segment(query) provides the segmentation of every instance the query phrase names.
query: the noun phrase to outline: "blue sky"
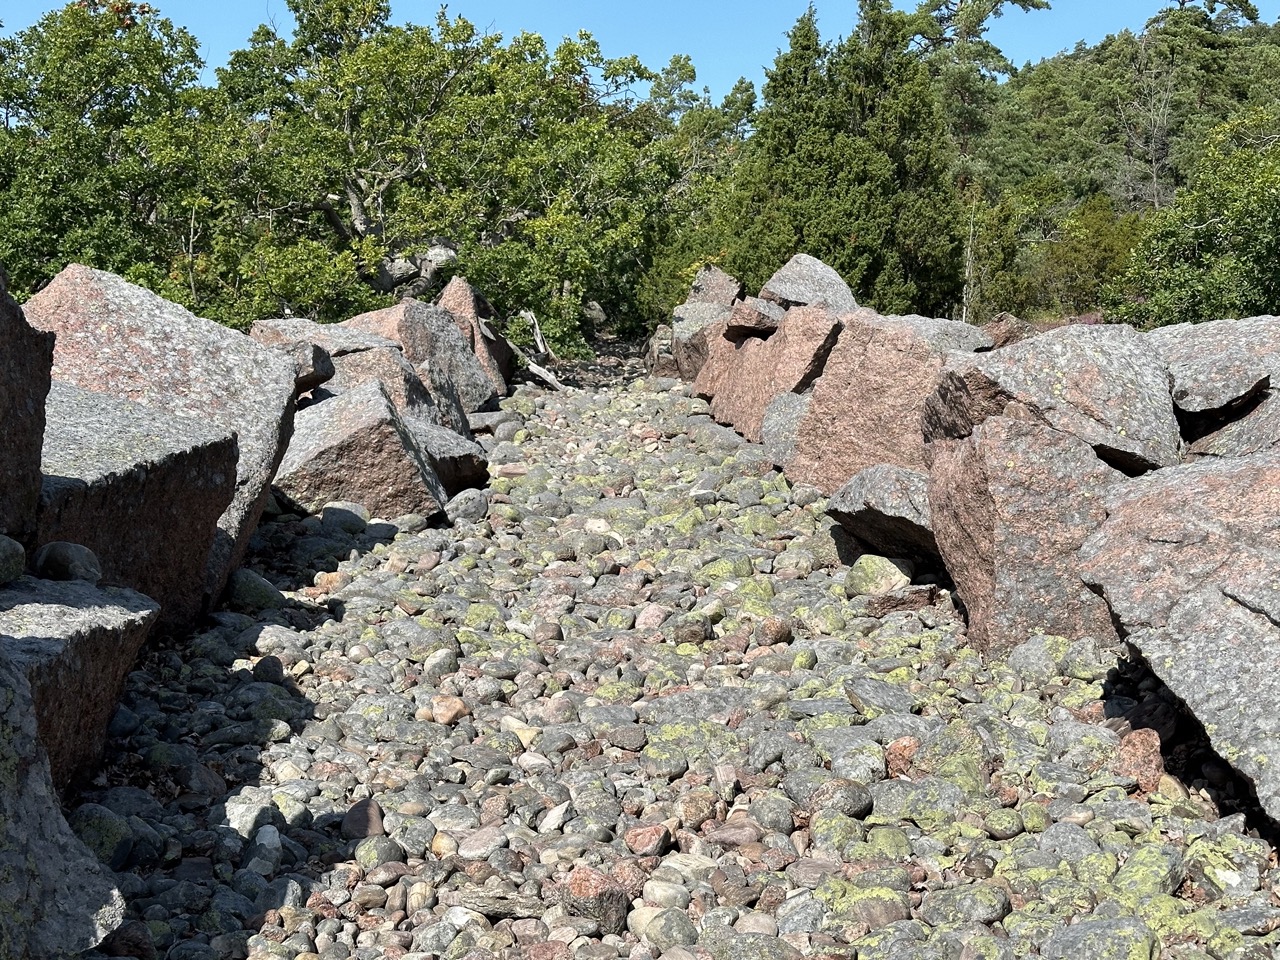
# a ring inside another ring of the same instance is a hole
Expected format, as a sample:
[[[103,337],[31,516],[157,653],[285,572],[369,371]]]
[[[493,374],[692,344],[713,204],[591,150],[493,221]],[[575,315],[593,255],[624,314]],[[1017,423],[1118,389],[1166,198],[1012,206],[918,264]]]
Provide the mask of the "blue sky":
[[[807,6],[808,0],[647,0],[643,3],[625,3],[612,0],[456,0],[448,4],[450,14],[464,16],[482,29],[511,36],[522,31],[539,32],[550,41],[586,28],[599,40],[607,57],[636,53],[646,65],[659,69],[676,53],[690,54],[698,72],[699,86],[706,85],[718,99],[743,75],[761,85],[764,67],[773,61],[788,29]],[[1092,42],[1126,27],[1137,29],[1165,3],[1160,0],[1054,0],[1054,9],[1027,14],[1015,11],[996,21],[990,36],[1016,64],[1037,60],[1073,46],[1080,40]],[[253,29],[261,22],[289,23],[285,0],[151,0],[163,14],[188,29],[202,42],[202,56],[209,65],[205,80],[213,82],[212,67],[222,64],[229,52],[242,46]],[[0,17],[6,34],[27,26],[61,4],[44,0],[0,0]],[[847,33],[857,10],[856,0],[816,0],[823,36],[830,39]],[[396,20],[431,23],[440,4],[431,0],[392,0]],[[1280,15],[1280,0],[1257,0],[1263,19],[1273,23]]]

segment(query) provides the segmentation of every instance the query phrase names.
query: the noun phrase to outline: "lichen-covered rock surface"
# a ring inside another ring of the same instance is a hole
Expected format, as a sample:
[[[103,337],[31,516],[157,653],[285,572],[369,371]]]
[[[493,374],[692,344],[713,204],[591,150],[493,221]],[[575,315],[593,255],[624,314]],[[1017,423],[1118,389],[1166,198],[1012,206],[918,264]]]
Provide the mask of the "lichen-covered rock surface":
[[[1273,817],[1280,818],[1280,714],[1273,707],[1280,692],[1280,674],[1273,654],[1280,642],[1280,592],[1275,573],[1280,564],[1280,453],[1272,451],[1238,459],[1216,460],[1170,469],[1103,492],[1107,520],[1080,550],[1083,575],[1104,597],[1132,643],[1139,648],[1157,673],[1205,725],[1220,754],[1254,781],[1261,803]]]
[[[134,674],[113,724],[115,763],[73,803],[72,819],[117,873],[137,932],[163,957],[621,960],[1029,957],[1051,944],[1055,956],[1255,957],[1269,955],[1280,940],[1274,853],[1231,809],[1233,782],[1176,708],[1175,698],[1116,645],[1031,632],[1006,655],[986,657],[971,647],[946,591],[887,558],[856,558],[818,489],[783,478],[763,450],[711,421],[708,406],[661,380],[549,393],[521,387],[486,424],[490,485],[451,503],[452,528],[431,530],[421,516],[377,517],[342,503],[260,528],[251,565],[286,599],[251,615],[226,612],[179,650],[154,650]],[[933,602],[876,617],[879,601],[907,590]],[[1168,761],[1151,747],[1165,736]]]

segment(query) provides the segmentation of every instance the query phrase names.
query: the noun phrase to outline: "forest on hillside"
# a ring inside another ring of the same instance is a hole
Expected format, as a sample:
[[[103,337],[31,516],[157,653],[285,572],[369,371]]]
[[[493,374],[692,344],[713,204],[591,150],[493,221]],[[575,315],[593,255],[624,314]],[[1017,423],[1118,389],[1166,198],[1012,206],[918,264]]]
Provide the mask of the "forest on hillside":
[[[288,36],[261,25],[209,85],[201,85],[197,38],[135,0],[79,0],[0,41],[0,256],[20,300],[74,260],[117,273],[233,327],[284,314],[336,321],[407,295],[429,297],[453,273],[465,273],[506,315],[530,307],[558,354],[583,353],[595,325],[638,336],[668,316],[700,266],[714,262],[756,288],[794,252],[807,252],[835,266],[867,307],[982,322],[1004,310],[1031,320],[1086,316],[1150,326],[1280,311],[1280,26],[1263,24],[1249,0],[1155,0],[1146,26],[1018,69],[985,37],[993,19],[1010,9],[1041,10],[1050,0],[922,0],[915,12],[896,12],[888,0],[859,0],[857,20],[823,34],[813,6],[789,32],[760,92],[743,80],[719,103],[698,88],[694,63],[680,56],[658,70],[633,58],[608,59],[587,33],[551,46],[537,34],[497,37],[443,11],[430,26],[392,25],[388,0],[286,0],[297,24]]]

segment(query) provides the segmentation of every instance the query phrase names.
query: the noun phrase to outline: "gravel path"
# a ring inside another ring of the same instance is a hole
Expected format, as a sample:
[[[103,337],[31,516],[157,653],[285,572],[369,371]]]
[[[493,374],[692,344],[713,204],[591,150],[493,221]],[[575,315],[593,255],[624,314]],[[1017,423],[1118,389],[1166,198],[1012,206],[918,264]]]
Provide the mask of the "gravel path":
[[[881,594],[906,582],[898,568],[872,557],[857,562],[815,489],[790,486],[760,451],[708,420],[706,406],[662,382],[638,382],[555,394],[522,387],[492,422],[491,488],[455,500],[451,529],[428,529],[420,518],[368,519],[357,506],[327,508],[319,518],[281,517],[259,529],[252,567],[266,578],[239,577],[236,606],[206,632],[145,657],[112,724],[111,766],[72,804],[72,825],[118,873],[133,918],[103,952],[175,960],[252,957],[585,960],[785,960],[802,956],[878,960],[1265,958],[1280,944],[1279,873],[1272,847],[1216,803],[1240,788],[1182,729],[1186,724],[1151,677],[1091,642],[1035,637],[1002,662],[986,662],[969,648],[946,589],[919,584],[936,603],[904,612]],[[1173,763],[1181,749],[1183,779],[1164,772],[1159,734]]]

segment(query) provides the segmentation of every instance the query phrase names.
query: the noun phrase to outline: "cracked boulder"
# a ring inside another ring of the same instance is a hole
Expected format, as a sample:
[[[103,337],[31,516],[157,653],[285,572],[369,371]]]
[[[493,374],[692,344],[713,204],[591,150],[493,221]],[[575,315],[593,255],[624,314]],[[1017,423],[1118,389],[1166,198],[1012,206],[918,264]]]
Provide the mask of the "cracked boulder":
[[[1107,605],[1085,585],[1077,568],[1076,551],[1107,517],[1101,497],[1125,477],[1099,460],[1086,442],[1037,423],[994,417],[983,422],[965,440],[937,444],[928,490],[934,533],[942,557],[968,612],[970,642],[985,653],[1006,653],[1036,633],[1114,641],[1115,635]]]
[[[1153,330],[1144,336],[1166,362],[1172,382],[1172,394],[1190,457],[1211,456],[1230,457],[1247,456],[1280,444],[1280,317],[1261,316],[1243,319],[1226,319],[1207,323],[1173,325]]]
[[[814,387],[807,411],[797,427],[794,452],[784,469],[793,482],[811,483],[830,495],[862,469],[885,463],[917,470],[926,469],[924,440],[920,424],[925,401],[941,377],[950,352],[989,346],[990,340],[977,328],[960,322],[911,316],[886,317],[862,308],[842,318],[845,326]]]
[[[821,372],[841,329],[840,318],[824,307],[791,308],[784,317],[775,334],[766,340],[749,339],[735,352],[733,369],[727,372],[724,386],[717,391],[711,403],[713,414],[718,421],[731,425],[751,442],[760,442],[767,408],[774,399],[784,393],[802,393]]]
[[[405,356],[442,406],[440,396],[454,390],[465,413],[494,408],[498,393],[475,353],[464,339],[452,314],[442,308],[409,298],[394,306],[360,315],[343,322],[341,326],[387,338],[399,344]]]
[[[294,436],[276,479],[276,487],[292,501],[313,512],[332,500],[359,502],[374,515],[389,518],[415,513],[430,517],[440,513],[449,497],[431,464],[380,385],[375,380],[299,412]]]
[[[459,331],[476,356],[498,395],[505,396],[509,391],[509,385],[516,369],[515,354],[510,344],[494,327],[498,315],[489,302],[462,277],[456,276],[448,282],[435,304],[446,310],[455,318]]]
[[[1101,459],[1130,475],[1181,462],[1181,440],[1168,387],[1168,374],[1163,358],[1144,338],[1130,327],[1074,325],[1060,328],[993,352],[953,360],[924,409],[923,426],[926,440],[961,439],[989,417],[1002,416],[1039,423],[1075,436],[1089,444]]]
[[[865,469],[854,476],[830,498],[827,513],[851,535],[874,552],[885,556],[906,558],[934,569],[942,563],[932,525],[928,493],[929,476],[924,473],[886,464]]]
[[[33,326],[56,333],[53,378],[87,390],[129,400],[171,415],[197,420],[237,435],[239,447],[235,496],[219,521],[220,534],[210,552],[204,580],[207,598],[219,596],[231,571],[238,567],[270,494],[270,484],[293,429],[295,368],[292,360],[242,334],[205,319],[119,277],[78,265],[71,265],[26,303],[24,310]]]
[[[1104,598],[1127,640],[1139,649],[1153,670],[1203,724],[1217,752],[1254,783],[1261,805],[1272,818],[1280,819],[1280,713],[1270,707],[1280,700],[1280,589],[1275,577],[1280,565],[1280,451],[1272,450],[1249,457],[1203,461],[1166,469],[1106,490],[1101,499],[1108,518],[1079,550],[1083,579]]]

